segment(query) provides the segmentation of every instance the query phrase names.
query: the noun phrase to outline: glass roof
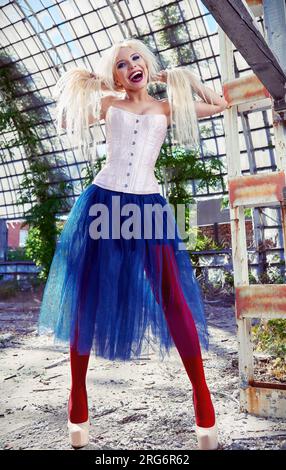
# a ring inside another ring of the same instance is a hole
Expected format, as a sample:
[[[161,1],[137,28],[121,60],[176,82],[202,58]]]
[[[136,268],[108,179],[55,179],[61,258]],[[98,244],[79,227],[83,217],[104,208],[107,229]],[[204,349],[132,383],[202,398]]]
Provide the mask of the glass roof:
[[[36,115],[34,129],[39,142],[37,154],[31,157],[53,163],[55,174],[59,169],[73,185],[69,196],[71,204],[84,188],[86,162],[77,151],[70,151],[69,144],[64,135],[60,138],[56,135],[53,92],[54,85],[65,70],[81,65],[92,71],[103,51],[116,41],[130,36],[145,40],[157,55],[162,67],[184,65],[189,65],[206,84],[221,93],[219,42],[216,22],[199,0],[160,1],[156,0],[83,0],[79,1],[67,0],[60,1],[52,0],[10,1],[0,0],[0,18],[1,70],[12,70],[13,81],[17,91],[16,108],[25,115]],[[21,217],[30,204],[22,205],[17,204],[18,195],[17,191],[25,169],[29,169],[25,146],[17,146],[18,130],[12,125],[1,128],[0,169],[0,217],[13,220]],[[221,182],[216,189],[210,188],[203,192],[198,190],[196,182],[192,182],[192,192],[199,197],[213,196],[226,193],[226,164],[223,119],[222,113],[200,121],[202,142],[201,149],[201,158],[206,160],[214,155],[220,157],[225,166],[220,175]],[[273,168],[275,160],[271,139],[272,116],[270,110],[249,114],[247,122],[257,172]],[[250,73],[250,69],[240,54],[235,50],[235,69],[237,77]],[[249,163],[245,140],[240,122],[242,170],[249,173]],[[105,132],[103,123],[101,128],[102,136],[101,152],[104,153]],[[164,96],[165,90],[159,90],[160,97]],[[57,184],[56,180],[46,184]]]

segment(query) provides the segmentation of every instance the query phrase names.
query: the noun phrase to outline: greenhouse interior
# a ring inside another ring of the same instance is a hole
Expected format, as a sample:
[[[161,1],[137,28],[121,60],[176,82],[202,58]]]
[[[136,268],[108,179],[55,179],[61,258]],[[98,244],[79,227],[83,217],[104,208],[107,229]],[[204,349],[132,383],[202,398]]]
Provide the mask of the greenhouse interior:
[[[286,0],[0,0],[0,94],[1,98],[0,201],[0,323],[2,450],[96,450],[101,458],[105,450],[134,450],[163,452],[197,450],[286,450],[286,282],[285,271],[286,217]]]

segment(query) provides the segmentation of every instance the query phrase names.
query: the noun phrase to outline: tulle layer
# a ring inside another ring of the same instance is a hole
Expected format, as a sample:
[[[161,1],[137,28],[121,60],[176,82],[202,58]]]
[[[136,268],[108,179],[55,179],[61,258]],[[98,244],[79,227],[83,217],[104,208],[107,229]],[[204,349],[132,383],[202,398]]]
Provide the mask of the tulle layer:
[[[180,349],[186,355],[195,355],[197,346],[196,333],[202,346],[208,350],[208,334],[200,288],[195,276],[188,252],[182,248],[182,243],[173,213],[165,198],[158,193],[148,194],[137,194],[115,191],[91,184],[80,195],[72,208],[58,241],[43,296],[38,324],[38,334],[52,333],[56,343],[68,342],[76,346],[79,354],[87,354],[94,348],[95,355],[114,360],[127,360],[140,356],[145,341],[158,343],[161,359],[174,345],[174,335],[170,334],[170,324],[175,325],[177,340],[181,341]],[[186,336],[186,330],[193,331]]]

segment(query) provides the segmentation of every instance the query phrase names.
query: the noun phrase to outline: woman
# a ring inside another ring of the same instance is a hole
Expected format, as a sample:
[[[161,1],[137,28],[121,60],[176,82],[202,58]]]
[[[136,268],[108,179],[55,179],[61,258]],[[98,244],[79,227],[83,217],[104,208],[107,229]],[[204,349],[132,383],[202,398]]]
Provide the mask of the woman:
[[[198,143],[197,118],[219,113],[227,107],[226,101],[210,88],[204,86],[186,67],[160,71],[155,56],[140,40],[129,39],[113,45],[99,63],[98,72],[91,73],[84,69],[77,69],[66,72],[58,81],[58,132],[63,126],[74,144],[83,143],[87,149],[87,132],[90,125],[98,125],[102,118],[106,124],[107,161],[105,165],[81,194],[72,208],[59,239],[44,292],[39,321],[39,334],[52,330],[57,341],[70,341],[71,387],[68,409],[68,425],[71,445],[81,447],[88,443],[89,435],[88,401],[85,382],[90,352],[94,346],[95,355],[114,360],[127,360],[140,355],[144,341],[151,334],[158,344],[162,355],[175,344],[192,385],[198,443],[199,449],[216,449],[218,444],[214,409],[204,373],[200,345],[208,349],[208,334],[200,289],[195,277],[188,253],[180,236],[173,214],[165,198],[161,196],[154,174],[154,167],[169,124],[174,138],[179,144]],[[148,94],[147,85],[154,80],[167,83],[167,100],[157,100]],[[192,91],[201,97],[203,101],[194,101]],[[123,218],[131,213],[132,218]]]

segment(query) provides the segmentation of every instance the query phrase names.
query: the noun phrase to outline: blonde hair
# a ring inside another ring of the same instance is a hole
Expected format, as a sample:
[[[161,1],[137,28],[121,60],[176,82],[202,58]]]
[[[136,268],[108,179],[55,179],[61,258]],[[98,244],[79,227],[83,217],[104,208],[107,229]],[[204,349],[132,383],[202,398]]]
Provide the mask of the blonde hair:
[[[109,48],[106,54],[102,56],[96,68],[96,70],[100,76],[101,75],[107,87],[114,91],[122,91],[122,89],[118,89],[115,84],[114,77],[115,61],[120,49],[123,47],[129,47],[137,51],[141,55],[145,62],[147,67],[148,73],[147,81],[148,85],[153,80],[155,75],[159,70],[159,65],[157,61],[156,57],[150,49],[141,41],[137,39],[133,38],[129,38],[114,44]]]
[[[173,143],[177,142],[180,145],[199,145],[200,141],[198,123],[195,107],[195,91],[203,96],[206,102],[202,84],[197,77],[193,74],[189,68],[185,67],[179,67],[172,69],[167,69],[167,95],[170,106],[171,116],[170,115],[171,129],[171,135]]]
[[[61,76],[56,85],[54,92],[54,96],[57,100],[56,111],[56,129],[59,136],[61,132],[63,123],[65,124],[66,134],[70,141],[72,149],[79,148],[84,158],[88,159],[92,162],[92,157],[89,150],[89,116],[91,112],[96,118],[96,126],[99,126],[100,110],[101,100],[102,96],[101,85],[102,80],[94,76],[94,74],[83,68],[76,68],[66,72]],[[96,152],[97,130],[94,126],[94,155],[96,159]]]
[[[62,122],[65,121],[65,129],[73,148],[82,144],[83,156],[91,162],[96,158],[96,147],[99,141],[98,134],[98,128],[100,120],[101,101],[103,94],[101,87],[103,82],[111,92],[122,93],[124,90],[117,87],[114,78],[114,68],[117,55],[121,47],[130,47],[140,53],[146,64],[148,71],[147,84],[151,83],[160,69],[155,55],[141,40],[130,38],[113,44],[99,60],[94,73],[82,68],[75,68],[64,73],[57,82],[55,89],[55,96],[57,100],[56,115],[56,124],[58,135],[62,129]],[[176,140],[179,145],[195,145],[199,143],[199,134],[193,94],[195,85],[203,95],[203,87],[200,82],[187,67],[178,67],[171,69],[167,69],[167,95],[171,110],[171,131],[172,141]],[[89,150],[90,137],[89,120],[89,113],[94,117],[94,125],[92,130],[93,156]]]

